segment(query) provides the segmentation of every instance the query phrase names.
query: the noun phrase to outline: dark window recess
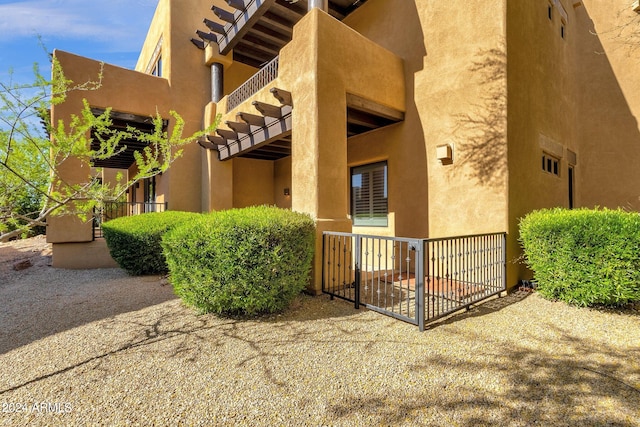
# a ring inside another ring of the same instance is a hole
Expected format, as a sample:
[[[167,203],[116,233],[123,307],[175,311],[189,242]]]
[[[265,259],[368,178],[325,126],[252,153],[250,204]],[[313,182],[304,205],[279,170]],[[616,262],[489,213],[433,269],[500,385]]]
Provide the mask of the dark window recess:
[[[564,40],[565,36],[565,26],[563,25],[561,25],[561,36]]]
[[[548,5],[548,17],[551,21],[553,18],[553,7],[550,5]]]
[[[569,167],[568,172],[568,190],[569,204],[569,208],[572,209],[574,208],[574,176],[574,169],[573,167]]]
[[[558,176],[560,175],[560,160],[547,154],[543,154],[542,159],[542,168],[544,171],[552,174]]]
[[[351,168],[351,209],[353,225],[360,226],[388,226],[388,200],[387,167],[386,162],[372,164]]]

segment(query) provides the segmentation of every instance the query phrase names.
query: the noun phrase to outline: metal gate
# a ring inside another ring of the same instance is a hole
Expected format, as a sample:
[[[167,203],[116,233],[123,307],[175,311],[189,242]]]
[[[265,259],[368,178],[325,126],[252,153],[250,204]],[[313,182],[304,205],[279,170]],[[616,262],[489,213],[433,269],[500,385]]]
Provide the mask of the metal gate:
[[[425,323],[457,311],[506,290],[506,266],[505,261],[506,233],[498,233],[438,239],[418,239],[363,235],[349,233],[325,232],[323,236],[323,254],[322,289],[324,293],[353,302],[356,309],[363,305],[370,309],[416,325],[423,331]]]

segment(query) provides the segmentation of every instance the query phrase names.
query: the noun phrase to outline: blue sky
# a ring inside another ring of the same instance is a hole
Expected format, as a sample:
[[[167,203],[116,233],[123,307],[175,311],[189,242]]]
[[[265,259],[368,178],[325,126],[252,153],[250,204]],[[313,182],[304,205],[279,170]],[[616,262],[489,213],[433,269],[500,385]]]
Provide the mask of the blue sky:
[[[98,60],[128,68],[134,67],[156,7],[158,0],[18,0],[0,0],[0,80],[6,80],[9,69],[13,69],[14,79],[20,82],[28,82],[32,80],[33,63],[39,63],[45,76],[48,69],[48,58],[39,40],[39,36],[48,52],[58,49],[67,51]]]

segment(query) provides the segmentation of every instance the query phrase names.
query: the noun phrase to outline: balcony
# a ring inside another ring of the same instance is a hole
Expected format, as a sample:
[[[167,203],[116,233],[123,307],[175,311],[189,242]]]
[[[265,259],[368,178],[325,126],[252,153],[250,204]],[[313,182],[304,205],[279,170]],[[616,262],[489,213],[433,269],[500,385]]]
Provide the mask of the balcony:
[[[233,51],[233,60],[258,68],[271,61],[285,45],[292,41],[293,27],[307,13],[308,7],[307,0],[292,1],[288,0],[227,0],[231,10],[213,6],[212,10],[215,15],[214,19],[204,18],[204,23],[210,32],[196,30],[198,37],[191,40],[198,48],[203,49],[211,42],[217,43],[220,54],[225,55]],[[341,21],[368,0],[328,0],[328,13],[336,19]]]
[[[227,113],[236,108],[241,104],[277,78],[278,74],[279,60],[279,56],[277,56],[228,96],[226,112]]]
[[[263,67],[235,91],[217,102],[216,110],[223,113],[221,125],[213,135],[199,141],[201,147],[215,151],[221,161],[237,157],[268,160],[276,160],[292,155],[292,132],[295,120],[297,124],[296,139],[305,138],[337,141],[359,135],[403,121],[405,108],[405,81],[403,60],[320,10],[314,9],[297,20],[288,43],[279,50],[270,50],[271,54]],[[281,2],[255,0],[264,8],[262,17],[288,8]],[[210,34],[209,40],[217,40],[222,54],[226,51],[218,37]],[[269,45],[258,40],[252,47],[264,50]],[[244,25],[260,26],[259,20]],[[331,133],[331,137],[319,136],[324,132]],[[296,113],[293,120],[294,97]],[[238,59],[234,48],[234,61]],[[235,37],[243,37],[239,31]],[[263,61],[267,57],[255,58]]]

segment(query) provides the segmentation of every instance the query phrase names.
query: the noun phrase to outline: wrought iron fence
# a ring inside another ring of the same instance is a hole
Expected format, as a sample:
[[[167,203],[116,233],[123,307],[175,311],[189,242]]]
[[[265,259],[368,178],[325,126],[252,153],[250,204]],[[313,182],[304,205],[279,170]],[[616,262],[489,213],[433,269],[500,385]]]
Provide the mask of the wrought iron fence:
[[[362,235],[347,233],[325,232],[323,236],[323,254],[322,288],[324,293],[353,302],[356,308],[363,305],[370,309],[419,326],[424,331],[425,323],[460,310],[506,290],[506,266],[505,261],[506,233],[498,233],[438,239],[415,239]]]
[[[160,203],[150,202],[104,202],[101,207],[94,210],[94,217],[93,238],[102,237],[102,224],[107,221],[121,217],[130,216],[151,212],[162,212],[167,210],[168,206],[167,202]]]
[[[277,56],[263,67],[255,74],[228,96],[227,105],[227,113],[234,109],[244,101],[259,91],[278,76],[279,56]]]

